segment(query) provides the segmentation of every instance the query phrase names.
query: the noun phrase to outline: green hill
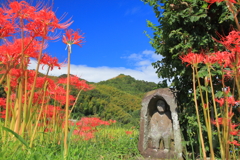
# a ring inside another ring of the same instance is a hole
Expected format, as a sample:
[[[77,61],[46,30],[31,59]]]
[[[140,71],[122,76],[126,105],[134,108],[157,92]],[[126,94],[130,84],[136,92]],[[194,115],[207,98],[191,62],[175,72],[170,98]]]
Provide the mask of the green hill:
[[[139,122],[140,114],[141,103],[143,95],[147,92],[157,88],[157,84],[153,82],[148,82],[144,81],[136,80],[132,77],[121,74],[114,78],[94,84],[95,87],[92,91],[82,92],[80,97],[72,114],[74,118],[79,118],[82,116],[95,116],[100,117],[107,120],[109,119],[113,119],[124,124],[134,125],[137,126]]]
[[[113,78],[106,81],[102,81],[97,84],[102,84],[114,87],[118,89],[133,95],[141,96],[145,93],[152,90],[157,88],[157,84],[153,82],[149,82],[141,80],[137,80],[132,77],[128,75],[121,74],[118,76]]]

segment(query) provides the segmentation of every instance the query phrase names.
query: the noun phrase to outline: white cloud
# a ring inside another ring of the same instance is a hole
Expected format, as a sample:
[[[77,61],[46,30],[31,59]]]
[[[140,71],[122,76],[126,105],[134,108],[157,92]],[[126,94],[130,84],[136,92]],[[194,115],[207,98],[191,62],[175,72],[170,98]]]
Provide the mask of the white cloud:
[[[151,65],[151,63],[162,59],[162,56],[160,55],[155,54],[155,52],[151,50],[145,50],[140,53],[134,53],[126,57],[121,57],[127,59],[130,61],[134,61],[135,63],[135,65],[140,65],[138,64],[147,65],[145,64]]]
[[[97,67],[91,67],[84,65],[71,65],[70,70],[71,68],[71,74],[76,75],[90,82],[97,82],[107,80],[117,76],[120,74],[130,75],[131,76],[138,80],[144,80],[146,81],[158,83],[160,80],[155,72],[156,71],[151,65],[151,63],[157,61],[159,57],[154,55],[154,51],[146,50],[141,53],[137,54],[135,53],[125,58],[133,62],[135,66],[135,68],[134,69],[130,69],[123,67],[109,67],[105,66]],[[56,68],[55,67],[53,71],[50,71],[49,75],[60,76],[58,75],[66,74],[67,72],[67,66],[63,66],[60,70]],[[31,64],[29,65],[29,69],[35,69],[37,64],[35,60],[31,60]],[[40,72],[45,73],[46,73],[46,66],[43,71],[41,66],[40,68]]]
[[[138,66],[147,66],[151,65],[151,61],[147,60],[142,60],[138,62],[135,64]]]
[[[136,13],[140,12],[141,8],[142,7],[134,7],[130,9],[129,9],[125,12],[125,16],[130,15],[136,14]]]

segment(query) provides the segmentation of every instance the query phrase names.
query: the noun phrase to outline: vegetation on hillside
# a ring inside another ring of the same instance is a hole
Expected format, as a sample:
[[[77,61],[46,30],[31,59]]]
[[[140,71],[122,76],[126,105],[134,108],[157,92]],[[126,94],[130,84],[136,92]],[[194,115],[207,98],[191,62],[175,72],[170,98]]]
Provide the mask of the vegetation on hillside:
[[[142,98],[145,93],[154,89],[156,89],[157,85],[156,83],[137,80],[136,81],[133,77],[122,74],[114,78],[94,84],[95,88],[92,90],[86,92],[82,92],[80,97],[76,104],[76,106],[73,112],[73,118],[79,118],[83,116],[94,116],[99,117],[106,120],[112,119],[116,120],[121,123],[136,126],[138,126],[139,122],[141,105]],[[78,94],[75,89],[72,94]]]
[[[148,82],[143,80],[137,80],[132,77],[128,75],[121,74],[116,77],[113,78],[106,81],[102,81],[97,84],[103,84],[107,85],[112,86],[118,89],[126,92],[130,94],[140,96],[140,97],[145,93],[149,91],[157,88],[157,87],[156,83],[152,82]]]

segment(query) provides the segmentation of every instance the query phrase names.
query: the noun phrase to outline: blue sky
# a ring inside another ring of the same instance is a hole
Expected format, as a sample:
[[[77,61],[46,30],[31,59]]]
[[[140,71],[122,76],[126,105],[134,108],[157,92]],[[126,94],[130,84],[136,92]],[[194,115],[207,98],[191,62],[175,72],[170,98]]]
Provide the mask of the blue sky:
[[[72,47],[71,62],[71,73],[92,82],[97,82],[109,79],[115,77],[120,74],[130,75],[136,79],[154,82],[158,83],[160,80],[151,65],[151,63],[162,58],[158,55],[154,54],[154,50],[149,43],[149,39],[144,32],[145,31],[152,35],[151,29],[147,27],[147,19],[157,24],[157,20],[151,7],[140,0],[60,0],[54,0],[54,10],[59,18],[65,13],[68,15],[61,21],[63,22],[71,17],[74,22],[69,28],[82,30],[85,35],[85,43],[81,48],[76,45]],[[66,46],[60,40],[52,42],[49,42],[49,46],[47,50],[49,54],[58,58],[60,62],[66,60],[67,56]],[[67,73],[65,66],[61,70],[55,69],[49,75],[59,75]],[[32,62],[32,67],[34,66],[34,62]]]

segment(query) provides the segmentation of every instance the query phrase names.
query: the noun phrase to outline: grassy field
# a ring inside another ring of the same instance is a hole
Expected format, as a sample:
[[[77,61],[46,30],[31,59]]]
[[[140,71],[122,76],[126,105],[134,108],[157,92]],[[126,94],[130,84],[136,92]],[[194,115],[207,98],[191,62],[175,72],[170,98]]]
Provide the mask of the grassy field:
[[[69,150],[68,157],[69,160],[99,160],[103,159],[105,160],[126,159],[128,160],[133,159],[137,159],[137,157],[141,157],[137,148],[138,138],[138,130],[133,128],[125,129],[114,124],[109,126],[100,126],[96,127],[93,136],[91,133],[90,137],[80,135],[72,133],[70,140]],[[58,140],[54,138],[54,133],[48,132],[44,132],[38,140],[34,141],[34,147],[30,148],[26,147],[20,140],[15,138],[11,141],[6,142],[5,144],[1,143],[0,158],[2,160],[59,160],[63,159],[63,140]],[[27,141],[25,145],[28,145]]]

